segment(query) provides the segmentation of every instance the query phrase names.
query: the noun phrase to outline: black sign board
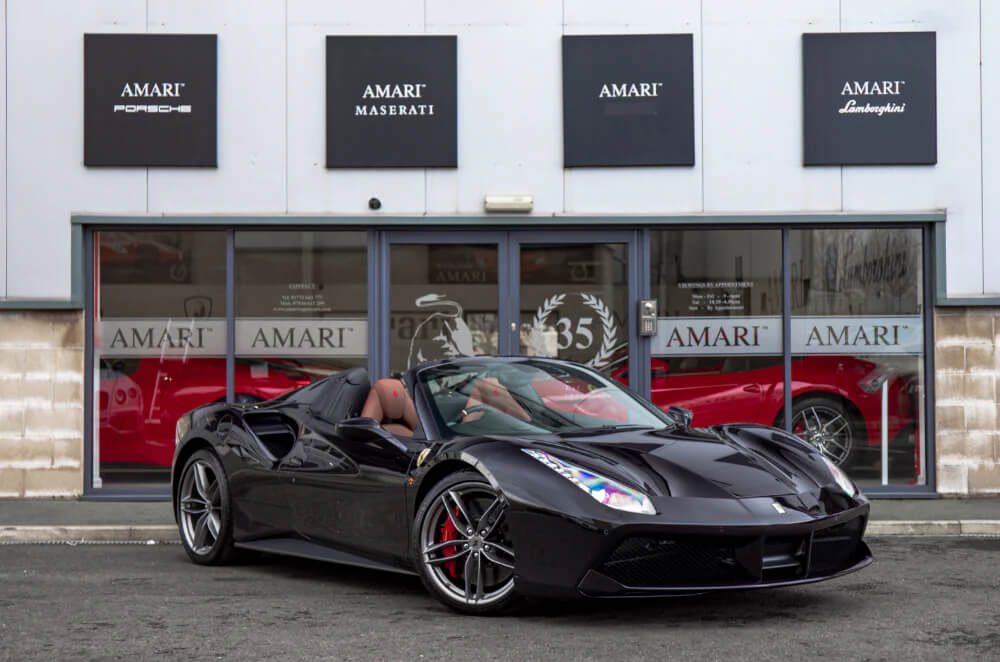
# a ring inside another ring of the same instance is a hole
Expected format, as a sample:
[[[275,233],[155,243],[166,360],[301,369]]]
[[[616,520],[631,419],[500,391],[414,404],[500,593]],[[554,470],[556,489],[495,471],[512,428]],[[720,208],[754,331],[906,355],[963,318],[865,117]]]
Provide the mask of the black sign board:
[[[694,165],[693,40],[690,34],[668,35],[563,36],[563,55],[564,165],[568,167],[583,166]]]
[[[820,33],[803,35],[804,105],[804,165],[856,165],[935,164],[937,160],[936,105],[936,35],[932,32],[895,32],[891,33]]]
[[[327,36],[327,167],[457,167],[457,107],[456,36]]]
[[[90,166],[217,166],[217,35],[143,34],[85,34],[84,41],[85,97],[84,102],[84,164]]]

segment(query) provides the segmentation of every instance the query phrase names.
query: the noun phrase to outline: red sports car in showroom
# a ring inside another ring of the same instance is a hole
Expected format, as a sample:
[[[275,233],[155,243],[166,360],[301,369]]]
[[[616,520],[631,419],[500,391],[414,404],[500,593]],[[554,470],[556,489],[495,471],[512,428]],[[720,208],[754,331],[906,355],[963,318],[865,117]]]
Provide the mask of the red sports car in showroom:
[[[818,447],[837,465],[854,462],[864,449],[880,449],[882,436],[881,409],[881,385],[888,380],[888,438],[890,447],[907,460],[913,458],[915,475],[919,473],[919,453],[916,408],[909,379],[873,362],[849,356],[820,356],[797,357],[792,363],[792,428],[794,433]],[[783,367],[780,357],[744,356],[740,357],[687,357],[653,358],[651,366],[651,400],[659,407],[679,406],[692,410],[696,425],[707,426],[735,422],[752,422],[783,427],[784,390]],[[619,381],[627,383],[627,369],[620,368],[611,374]]]
[[[101,360],[100,379],[99,439],[101,464],[149,465],[168,468],[173,460],[175,423],[184,412],[209,403],[226,400],[225,360],[212,358],[179,359],[175,358],[115,359]],[[238,401],[267,400],[328,375],[330,371],[320,371],[288,362],[274,360],[247,362],[238,360],[235,367],[235,389]]]

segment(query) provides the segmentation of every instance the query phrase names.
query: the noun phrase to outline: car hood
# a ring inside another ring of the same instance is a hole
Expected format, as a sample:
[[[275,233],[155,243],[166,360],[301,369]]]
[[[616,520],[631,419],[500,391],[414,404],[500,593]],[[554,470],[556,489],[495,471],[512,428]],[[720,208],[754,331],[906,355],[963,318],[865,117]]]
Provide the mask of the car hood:
[[[812,492],[830,482],[830,473],[816,454],[797,439],[780,430],[763,426],[727,425],[708,429],[638,430],[602,431],[598,433],[565,434],[533,445],[568,461],[612,478],[620,479],[653,495],[719,498],[745,498],[788,495]]]

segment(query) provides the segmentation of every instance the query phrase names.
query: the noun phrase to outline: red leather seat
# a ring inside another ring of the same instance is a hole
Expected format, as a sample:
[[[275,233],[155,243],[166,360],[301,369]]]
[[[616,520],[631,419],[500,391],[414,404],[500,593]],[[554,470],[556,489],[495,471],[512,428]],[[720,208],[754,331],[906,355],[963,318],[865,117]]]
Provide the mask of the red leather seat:
[[[360,416],[375,419],[391,434],[409,437],[413,435],[418,423],[418,419],[412,399],[405,390],[401,381],[394,379],[380,379],[375,382],[365,402]]]

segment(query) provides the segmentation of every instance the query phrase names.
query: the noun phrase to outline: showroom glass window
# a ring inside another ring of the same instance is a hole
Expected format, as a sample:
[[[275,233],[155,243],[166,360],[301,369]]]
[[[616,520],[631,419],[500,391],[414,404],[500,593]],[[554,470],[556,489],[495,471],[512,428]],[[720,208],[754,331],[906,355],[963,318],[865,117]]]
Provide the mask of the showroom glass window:
[[[745,230],[671,230],[650,232],[651,295],[658,301],[659,317],[651,346],[651,400],[664,409],[674,404],[692,410],[696,427],[736,421],[750,421],[770,425],[780,423],[783,400],[783,383],[781,231],[776,229]]]
[[[794,400],[792,430],[819,446],[861,484],[882,484],[884,466],[886,483],[900,485],[925,483],[924,440],[924,282],[921,229],[806,229],[790,231],[792,381]],[[887,463],[883,463],[883,444],[886,448]]]
[[[234,393],[237,401],[253,401],[271,398],[346,368],[367,366],[368,347],[367,296],[367,245],[365,232],[312,231],[236,231],[235,236],[235,354]]]
[[[95,233],[96,321],[94,335],[94,361],[98,384],[94,461],[99,473],[94,487],[138,488],[166,484],[174,449],[174,432],[177,416],[195,407],[226,397],[225,232],[210,231],[117,231]]]

